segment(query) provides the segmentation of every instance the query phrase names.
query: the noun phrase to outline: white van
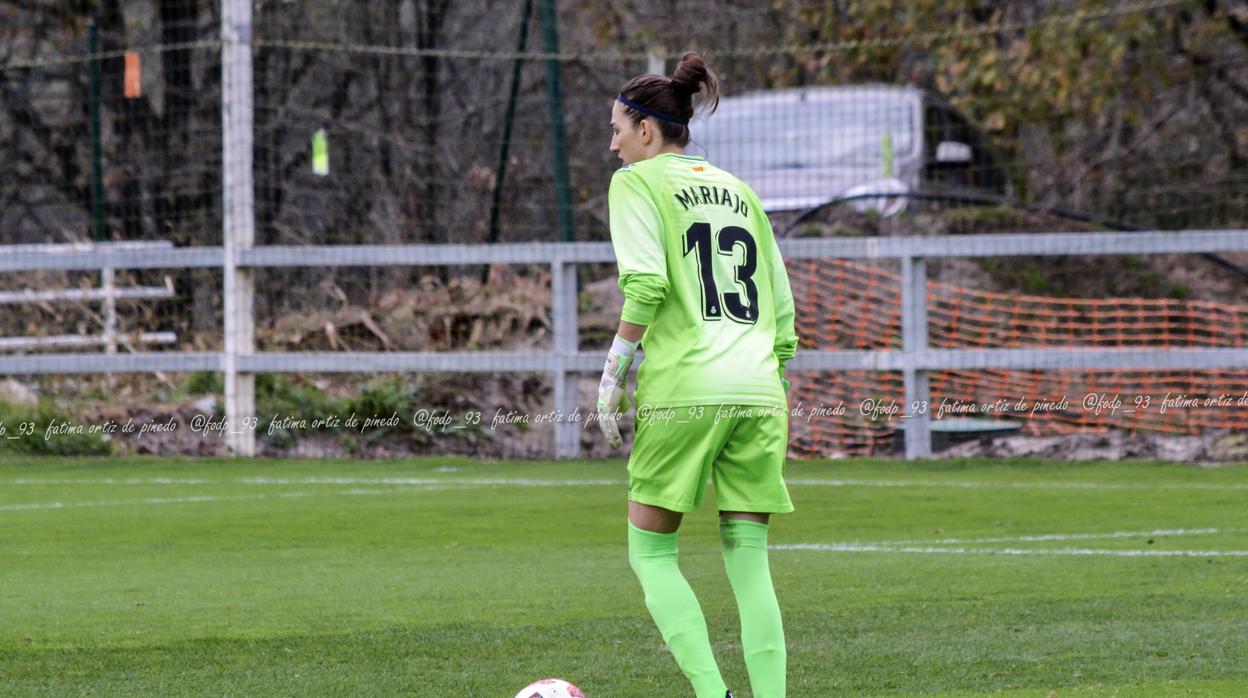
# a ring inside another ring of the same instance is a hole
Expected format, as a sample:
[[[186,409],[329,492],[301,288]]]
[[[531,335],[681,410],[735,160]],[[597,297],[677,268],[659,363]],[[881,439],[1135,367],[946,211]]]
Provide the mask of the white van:
[[[767,212],[802,210],[869,193],[889,194],[893,196],[859,202],[887,214],[903,209],[907,201],[906,193],[937,190],[941,192],[974,191],[1008,195],[1008,180],[982,145],[981,136],[957,112],[917,87],[876,85],[793,88],[758,92],[721,98],[717,112],[709,119],[700,115],[691,124],[690,154],[705,154],[708,161],[737,175],[755,190]]]

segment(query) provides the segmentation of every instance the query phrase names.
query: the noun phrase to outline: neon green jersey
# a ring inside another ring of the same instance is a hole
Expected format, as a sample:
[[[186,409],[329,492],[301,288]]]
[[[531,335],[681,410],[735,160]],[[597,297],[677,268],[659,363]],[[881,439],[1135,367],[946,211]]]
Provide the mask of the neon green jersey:
[[[770,223],[753,191],[736,177],[695,156],[667,153],[622,168],[614,174],[609,191],[610,231],[625,299],[622,320],[648,326],[641,342],[645,357],[639,369],[636,404],[654,407],[723,404],[787,406],[779,374],[795,353],[794,308],[789,282]]]

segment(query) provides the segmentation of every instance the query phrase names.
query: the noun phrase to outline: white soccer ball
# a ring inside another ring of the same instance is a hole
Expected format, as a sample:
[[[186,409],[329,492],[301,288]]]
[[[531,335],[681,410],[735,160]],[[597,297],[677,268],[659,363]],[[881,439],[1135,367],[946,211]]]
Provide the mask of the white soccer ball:
[[[534,682],[522,689],[516,694],[515,698],[584,698],[585,694],[573,684],[560,679],[545,679]]]

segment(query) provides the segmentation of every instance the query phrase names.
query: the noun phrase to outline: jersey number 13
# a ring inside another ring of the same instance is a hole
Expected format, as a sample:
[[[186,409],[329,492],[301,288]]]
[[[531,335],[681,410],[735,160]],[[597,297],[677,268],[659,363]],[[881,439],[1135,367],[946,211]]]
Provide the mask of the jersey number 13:
[[[711,224],[704,222],[694,223],[685,233],[683,256],[694,253],[698,266],[701,287],[703,320],[718,321],[726,314],[731,320],[745,324],[755,324],[759,317],[758,292],[753,276],[757,269],[757,246],[753,237],[746,229],[736,226],[726,226],[713,235]],[[735,291],[720,293],[714,273],[713,255],[717,253],[733,258],[737,246],[742,246],[744,253],[743,263],[734,265],[732,282],[739,288]]]

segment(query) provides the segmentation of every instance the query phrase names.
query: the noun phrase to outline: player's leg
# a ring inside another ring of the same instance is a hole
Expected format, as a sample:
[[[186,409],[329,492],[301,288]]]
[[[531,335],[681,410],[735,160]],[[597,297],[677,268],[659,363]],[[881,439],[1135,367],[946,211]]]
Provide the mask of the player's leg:
[[[740,520],[751,521],[765,525],[769,525],[770,513],[727,511],[720,509],[719,514],[721,523],[728,520]]]
[[[753,694],[757,698],[782,698],[786,692],[787,655],[782,619],[770,572],[767,548],[770,514],[791,511],[792,507],[782,476],[784,455],[787,448],[787,416],[744,417],[729,439],[714,468],[717,503],[720,509],[720,531],[725,567],[738,607],[741,623],[741,639]]]
[[[665,534],[676,533],[683,518],[683,512],[674,511],[629,500],[628,513],[629,523],[645,531]]]
[[[645,424],[639,421],[629,465],[629,561],[642,586],[646,605],[677,663],[692,685],[698,698],[725,698],[726,688],[711,648],[705,619],[697,599],[678,566],[678,530],[683,514],[701,502],[710,459],[696,447],[705,447],[708,435],[688,422],[681,424]]]
[[[786,688],[787,655],[782,619],[769,568],[767,548],[768,524],[745,518],[722,516],[720,529],[725,567],[738,607],[741,624],[741,638],[747,669],[754,695],[763,698],[784,697]]]

